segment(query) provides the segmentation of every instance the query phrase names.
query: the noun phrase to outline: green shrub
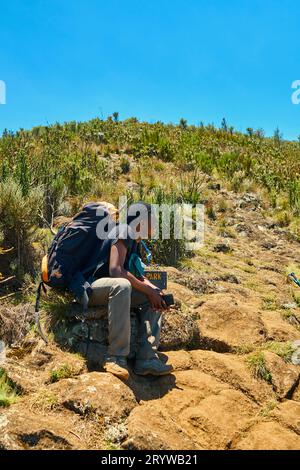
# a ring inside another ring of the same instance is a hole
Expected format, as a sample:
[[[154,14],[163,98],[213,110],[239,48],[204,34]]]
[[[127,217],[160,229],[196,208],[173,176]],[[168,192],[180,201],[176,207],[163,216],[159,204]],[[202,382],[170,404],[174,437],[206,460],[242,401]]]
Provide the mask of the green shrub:
[[[290,225],[291,221],[291,217],[290,213],[286,211],[282,211],[276,215],[276,220],[277,224],[281,227],[287,227]]]
[[[205,152],[200,152],[195,155],[195,161],[198,167],[205,173],[209,175],[211,175],[213,171],[215,164],[214,160],[213,160],[212,156]]]
[[[39,214],[43,206],[43,194],[40,188],[33,188],[29,190],[27,195],[23,195],[21,186],[12,178],[8,178],[0,183],[0,228],[4,235],[4,243],[9,246],[13,246],[17,262],[17,273],[20,274],[26,269],[31,269],[33,261],[32,256],[32,252],[30,244],[34,236],[34,229],[39,220]]]
[[[128,174],[130,171],[130,163],[128,159],[129,158],[122,157],[120,165],[122,174]]]
[[[20,393],[20,390],[13,381],[11,381],[7,375],[6,371],[4,369],[0,368],[0,407],[7,407],[16,402],[17,398]]]
[[[208,203],[206,207],[206,212],[209,219],[213,221],[216,221],[217,218],[215,210],[212,203]]]
[[[57,368],[50,371],[50,383],[54,383],[59,381],[59,380],[72,377],[74,374],[74,373],[71,367],[67,364],[63,364]]]
[[[180,182],[180,190],[179,194],[181,199],[183,203],[187,203],[195,205],[200,202],[201,194],[204,185],[205,179],[200,173],[198,168],[196,167],[191,174],[181,175]]]
[[[296,215],[300,215],[300,181],[298,180],[291,180],[288,186],[288,193],[290,206],[293,210],[295,214]]]

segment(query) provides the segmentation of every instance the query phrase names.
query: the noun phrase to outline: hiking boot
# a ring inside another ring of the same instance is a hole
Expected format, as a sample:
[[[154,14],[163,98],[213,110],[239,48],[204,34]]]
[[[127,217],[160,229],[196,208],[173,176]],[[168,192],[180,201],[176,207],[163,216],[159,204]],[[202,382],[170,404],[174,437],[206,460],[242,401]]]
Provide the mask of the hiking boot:
[[[121,356],[109,356],[105,361],[103,365],[103,369],[106,371],[123,380],[128,380],[129,378],[129,372],[127,368],[127,361],[125,357]]]
[[[151,358],[153,359],[145,360],[136,360],[135,364],[134,369],[135,374],[144,376],[147,375],[161,376],[170,374],[173,370],[173,369],[172,365],[167,365],[162,362],[157,358]]]

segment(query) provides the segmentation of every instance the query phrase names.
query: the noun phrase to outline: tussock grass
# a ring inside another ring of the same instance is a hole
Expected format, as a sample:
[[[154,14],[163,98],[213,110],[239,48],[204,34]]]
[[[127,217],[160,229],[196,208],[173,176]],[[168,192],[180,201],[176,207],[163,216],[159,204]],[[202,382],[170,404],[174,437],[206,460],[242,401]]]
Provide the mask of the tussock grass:
[[[274,353],[280,357],[286,362],[291,362],[291,358],[295,349],[293,347],[291,343],[292,342],[290,342],[289,342],[267,341],[262,347],[262,349],[270,351]]]
[[[247,357],[246,362],[250,368],[255,378],[264,380],[265,381],[269,383],[273,382],[272,381],[272,376],[270,372],[267,368],[266,366],[265,357],[262,351],[258,351],[253,353]]]
[[[242,345],[240,345],[233,348],[233,353],[237,354],[238,355],[245,355],[250,353],[254,351],[255,349],[256,348],[252,345],[246,344]]]
[[[8,304],[1,306],[0,315],[0,338],[5,344],[10,345],[13,343],[16,345],[24,338],[29,331],[34,321],[34,314],[33,309],[31,304],[27,303],[28,304],[24,304],[14,305]]]
[[[20,394],[20,390],[18,386],[9,378],[6,372],[3,368],[0,368],[0,407],[8,407],[16,402],[17,399],[19,394]]]
[[[273,353],[282,358],[285,362],[290,363],[291,359],[294,349],[290,342],[268,341],[247,356],[246,362],[250,368],[253,374],[256,378],[264,380],[269,383],[272,383],[272,377],[271,372],[267,368],[265,358],[264,351],[269,351]]]
[[[278,402],[275,400],[271,400],[260,410],[259,415],[263,417],[268,417],[271,412],[278,406]]]
[[[264,296],[262,300],[263,303],[262,308],[264,310],[277,310],[279,307],[276,299],[275,296],[270,294],[271,295]]]
[[[45,388],[43,388],[30,396],[28,402],[31,409],[46,412],[48,412],[56,409],[59,408],[59,401],[57,396],[55,395],[50,391]]]
[[[62,379],[69,378],[74,376],[75,372],[71,366],[67,364],[63,364],[58,367],[50,371],[50,383],[54,383],[57,382]]]

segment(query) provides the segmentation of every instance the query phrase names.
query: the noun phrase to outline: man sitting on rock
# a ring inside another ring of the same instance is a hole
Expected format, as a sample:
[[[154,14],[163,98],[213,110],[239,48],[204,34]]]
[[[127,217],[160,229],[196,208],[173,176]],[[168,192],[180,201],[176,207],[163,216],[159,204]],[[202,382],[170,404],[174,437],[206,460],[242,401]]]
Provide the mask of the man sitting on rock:
[[[149,239],[151,237],[155,220],[150,205],[143,203],[137,203],[129,207],[129,213],[135,212],[135,216],[129,216],[125,225],[116,225],[110,234],[109,253],[106,261],[96,274],[96,279],[91,285],[87,306],[108,306],[108,327],[109,331],[108,342],[108,353],[103,367],[107,371],[126,381],[129,377],[127,365],[127,357],[130,351],[130,340],[131,334],[130,309],[138,307],[139,332],[138,345],[134,367],[134,372],[139,375],[150,375],[159,376],[171,373],[173,367],[162,363],[157,354],[161,328],[162,310],[167,308],[161,291],[142,275],[134,274],[130,268],[133,257],[138,258],[141,240],[141,234],[147,230]],[[138,224],[134,224],[138,216]]]

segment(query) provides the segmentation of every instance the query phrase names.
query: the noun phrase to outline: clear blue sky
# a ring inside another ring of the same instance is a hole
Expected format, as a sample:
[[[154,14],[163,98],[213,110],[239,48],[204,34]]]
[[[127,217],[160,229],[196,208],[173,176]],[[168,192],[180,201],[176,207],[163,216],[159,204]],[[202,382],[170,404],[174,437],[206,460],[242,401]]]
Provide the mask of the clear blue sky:
[[[9,0],[0,2],[0,79],[7,83],[7,105],[0,105],[0,130],[26,128],[36,125],[71,120],[86,120],[96,116],[105,117],[117,110],[121,119],[136,115],[140,120],[176,122],[183,116],[189,123],[212,122],[218,125],[224,116],[231,125],[242,131],[247,127],[263,127],[268,135],[272,135],[276,125],[282,130],[285,138],[295,139],[300,133],[300,105],[296,106],[291,103],[292,82],[300,78],[300,36],[299,31],[300,5],[293,1],[265,0],[180,0]]]

